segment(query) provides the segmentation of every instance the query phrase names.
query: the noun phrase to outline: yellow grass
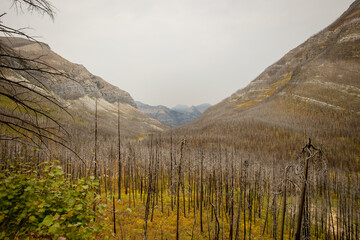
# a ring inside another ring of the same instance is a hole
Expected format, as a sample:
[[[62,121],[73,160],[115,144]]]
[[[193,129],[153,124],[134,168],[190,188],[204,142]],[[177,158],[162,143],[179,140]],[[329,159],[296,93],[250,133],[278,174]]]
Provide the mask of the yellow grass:
[[[272,88],[261,93],[252,100],[240,103],[237,106],[243,109],[246,108],[253,106],[257,104],[275,93],[275,92],[278,88],[283,86],[290,81],[290,80],[292,76],[292,71],[287,77],[271,84],[271,86]]]

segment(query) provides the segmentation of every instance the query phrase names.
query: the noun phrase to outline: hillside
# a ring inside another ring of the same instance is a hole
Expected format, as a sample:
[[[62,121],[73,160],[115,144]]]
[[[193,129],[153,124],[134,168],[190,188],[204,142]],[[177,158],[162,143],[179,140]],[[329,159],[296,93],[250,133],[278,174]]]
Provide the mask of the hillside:
[[[310,38],[305,42],[292,50],[274,64],[270,66],[248,85],[209,109],[197,119],[177,130],[192,134],[202,133],[207,136],[221,135],[225,139],[236,139],[243,150],[251,150],[266,155],[289,157],[294,156],[292,152],[297,144],[308,137],[316,139],[318,145],[322,145],[328,149],[331,155],[346,156],[354,160],[360,155],[360,20],[360,1],[355,1],[343,15],[328,27]],[[282,147],[285,143],[287,147]]]
[[[105,133],[111,133],[116,126],[117,122],[117,102],[119,101],[120,106],[121,124],[122,134],[130,136],[134,136],[143,135],[149,132],[162,131],[165,127],[161,123],[138,110],[134,101],[130,94],[110,84],[101,78],[90,73],[84,66],[70,62],[53,52],[47,44],[32,41],[20,38],[15,38],[1,37],[0,40],[1,47],[8,48],[16,53],[20,56],[27,59],[35,59],[44,63],[49,67],[50,71],[55,70],[65,75],[56,76],[43,73],[30,73],[30,71],[17,71],[7,70],[5,74],[7,78],[16,81],[28,81],[40,88],[45,92],[49,92],[73,115],[73,119],[68,119],[62,122],[75,129],[77,125],[87,128],[91,128],[95,109],[95,99],[98,99],[98,110],[102,120],[99,126],[103,129]],[[9,61],[5,64],[13,66],[22,66],[15,58],[9,60],[5,58],[1,61]],[[64,115],[60,113],[55,113],[56,117],[61,119]],[[35,61],[32,66],[28,66],[29,69],[37,67]]]

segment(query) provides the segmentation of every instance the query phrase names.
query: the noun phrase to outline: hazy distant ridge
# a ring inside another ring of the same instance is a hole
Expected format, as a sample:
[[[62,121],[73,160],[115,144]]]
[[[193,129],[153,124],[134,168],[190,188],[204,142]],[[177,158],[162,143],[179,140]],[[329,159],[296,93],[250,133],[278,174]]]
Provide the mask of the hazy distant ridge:
[[[201,115],[205,110],[211,106],[211,105],[207,103],[189,107],[190,106],[179,104],[172,108],[171,109],[163,105],[153,106],[145,104],[139,101],[135,101],[139,110],[140,110],[152,117],[160,121],[160,122],[169,126],[177,126],[182,125],[191,121],[195,119]]]

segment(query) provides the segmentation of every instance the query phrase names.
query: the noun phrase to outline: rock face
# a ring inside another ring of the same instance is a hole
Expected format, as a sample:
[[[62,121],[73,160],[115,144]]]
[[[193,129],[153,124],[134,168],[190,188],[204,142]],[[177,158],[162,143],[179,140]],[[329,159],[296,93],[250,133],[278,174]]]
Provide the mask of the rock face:
[[[164,124],[170,126],[177,126],[185,124],[195,119],[201,115],[207,108],[211,106],[210,104],[202,104],[197,106],[193,106],[189,107],[185,105],[178,105],[171,109],[161,105],[157,106],[151,106],[138,101],[136,102],[138,109],[142,111],[152,117],[158,120]]]
[[[200,132],[206,134],[212,133],[232,137],[237,136],[244,141],[242,145],[252,147],[267,139],[267,143],[262,147],[270,152],[274,145],[281,144],[280,140],[289,139],[299,139],[301,135],[306,139],[310,136],[316,137],[319,142],[334,149],[342,149],[350,155],[359,155],[360,150],[355,147],[360,141],[360,26],[360,1],[355,1],[335,22],[294,49],[264,71],[246,87],[237,91],[229,97],[209,109],[197,119],[181,128],[181,130],[196,134]],[[273,138],[268,134],[278,134],[283,132],[284,138]],[[267,136],[263,134],[268,131]]]
[[[34,42],[26,39],[18,38],[10,38],[0,37],[1,43],[6,45],[25,57],[33,59],[40,56],[41,61],[48,63],[52,67],[62,72],[67,74],[69,78],[60,77],[54,80],[48,81],[50,80],[45,77],[40,80],[44,84],[57,95],[66,100],[69,99],[74,100],[86,96],[95,97],[99,98],[100,97],[104,98],[107,102],[113,103],[118,100],[122,103],[127,103],[136,108],[136,105],[130,94],[108,83],[101,78],[92,74],[83,66],[79,64],[75,64],[70,62],[53,52],[47,44]]]
[[[2,50],[6,49],[24,58],[31,60],[27,69],[44,68],[43,72],[27,70],[25,71],[8,69],[6,72],[1,72],[9,79],[15,81],[23,81],[31,82],[35,86],[53,97],[72,114],[73,119],[63,121],[72,128],[80,127],[91,131],[96,102],[97,100],[98,112],[101,116],[101,120],[99,120],[99,129],[109,134],[114,134],[114,130],[117,125],[118,106],[119,108],[122,135],[135,136],[143,135],[150,132],[157,132],[168,128],[158,121],[139,111],[133,99],[130,94],[108,83],[103,79],[92,74],[82,65],[72,63],[53,52],[47,44],[26,40],[28,39],[0,37],[0,46]],[[12,58],[0,59],[0,62],[7,61],[5,65],[9,65],[20,68],[23,66],[16,57]],[[46,106],[51,109],[55,106]],[[56,116],[60,118],[63,116]]]

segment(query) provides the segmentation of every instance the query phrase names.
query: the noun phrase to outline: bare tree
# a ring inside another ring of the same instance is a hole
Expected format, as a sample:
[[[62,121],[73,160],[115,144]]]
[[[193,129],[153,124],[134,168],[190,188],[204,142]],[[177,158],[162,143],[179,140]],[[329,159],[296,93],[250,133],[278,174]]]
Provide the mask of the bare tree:
[[[118,119],[117,125],[118,129],[117,128],[118,132],[118,199],[120,202],[121,198],[121,187],[122,171],[121,154],[121,139],[120,122],[120,102],[118,99],[118,107],[117,111]]]
[[[183,153],[183,149],[186,142],[184,138],[181,143],[181,148],[180,150],[181,154],[178,167],[178,174],[177,191],[177,216],[176,233],[176,239],[178,240],[179,238],[179,230],[180,206],[180,186],[183,184],[181,180],[182,169]]]

